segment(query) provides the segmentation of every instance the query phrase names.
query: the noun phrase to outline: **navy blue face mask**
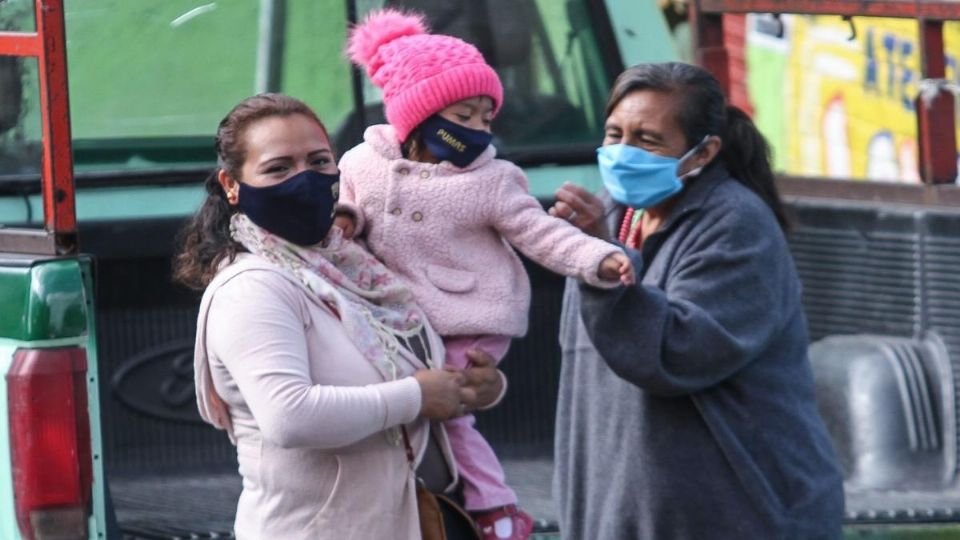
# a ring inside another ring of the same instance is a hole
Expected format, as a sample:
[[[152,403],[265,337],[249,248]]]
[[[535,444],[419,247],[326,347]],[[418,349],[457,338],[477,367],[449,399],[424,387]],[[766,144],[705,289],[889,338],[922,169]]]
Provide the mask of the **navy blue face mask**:
[[[492,140],[492,134],[485,131],[468,128],[446,119],[438,115],[434,115],[423,122],[419,128],[425,144],[432,155],[441,161],[448,161],[457,167],[464,168],[474,161],[490,144]]]
[[[264,187],[254,187],[243,183],[239,183],[239,208],[258,226],[292,243],[303,246],[313,245],[322,241],[327,235],[334,221],[335,207],[339,194],[339,174],[323,174],[313,170],[305,170],[276,185]]]

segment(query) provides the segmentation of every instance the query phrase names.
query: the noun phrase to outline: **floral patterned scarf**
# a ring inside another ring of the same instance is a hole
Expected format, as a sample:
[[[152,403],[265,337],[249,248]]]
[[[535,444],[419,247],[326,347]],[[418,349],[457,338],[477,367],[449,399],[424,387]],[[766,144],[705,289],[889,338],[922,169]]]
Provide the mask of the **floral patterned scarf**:
[[[427,355],[427,362],[432,368],[431,347],[426,340],[425,315],[415,303],[410,289],[377,259],[357,243],[343,239],[339,228],[334,227],[323,244],[319,246],[304,247],[293,244],[257,226],[245,214],[237,213],[231,219],[230,229],[232,237],[252,253],[292,273],[321,300],[336,310],[349,337],[367,359],[383,373],[387,380],[395,380],[399,377],[397,361],[402,347],[412,351],[410,340],[417,337]]]

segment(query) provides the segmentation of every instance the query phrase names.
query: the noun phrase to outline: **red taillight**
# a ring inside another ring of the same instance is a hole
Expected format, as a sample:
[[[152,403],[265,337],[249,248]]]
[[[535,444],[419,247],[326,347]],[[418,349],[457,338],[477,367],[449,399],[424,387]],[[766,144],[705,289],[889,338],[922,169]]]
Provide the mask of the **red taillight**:
[[[78,348],[22,349],[16,351],[11,369],[6,376],[8,395],[13,473],[16,513],[21,534],[30,540],[41,540],[45,538],[86,538],[92,483],[92,467],[86,382],[87,364],[85,350]]]

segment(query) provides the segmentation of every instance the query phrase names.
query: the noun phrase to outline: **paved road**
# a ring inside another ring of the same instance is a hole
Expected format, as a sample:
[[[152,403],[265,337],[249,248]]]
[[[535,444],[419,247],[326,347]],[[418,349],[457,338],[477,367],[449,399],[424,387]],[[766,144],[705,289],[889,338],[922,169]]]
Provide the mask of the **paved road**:
[[[151,539],[199,538],[230,538],[236,505],[241,489],[240,477],[234,470],[217,473],[170,475],[149,475],[136,478],[125,478],[112,481],[110,486],[119,523],[126,534],[124,538]],[[515,489],[522,505],[538,522],[538,530],[555,530],[556,512],[551,498],[552,459],[510,459],[503,461],[508,481]]]

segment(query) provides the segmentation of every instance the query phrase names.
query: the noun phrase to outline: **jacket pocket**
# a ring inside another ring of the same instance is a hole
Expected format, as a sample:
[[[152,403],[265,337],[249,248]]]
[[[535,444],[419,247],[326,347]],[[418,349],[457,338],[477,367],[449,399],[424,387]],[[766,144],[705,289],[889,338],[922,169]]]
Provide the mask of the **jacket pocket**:
[[[349,453],[336,456],[337,470],[336,480],[328,498],[320,503],[317,512],[306,525],[298,538],[342,538],[346,539],[413,538],[404,534],[403,519],[411,519],[409,493],[412,487],[412,480],[407,481],[411,473],[402,451],[391,447],[384,451]],[[412,517],[416,520],[415,509]]]
[[[332,487],[325,501],[322,502],[320,506],[319,515],[329,510],[332,503],[339,495],[342,490],[343,492],[344,476],[343,464],[339,456],[334,456],[336,465],[336,476]]]
[[[724,419],[719,416],[702,395],[695,393],[690,397],[707,426],[725,458],[732,472],[736,477],[745,493],[753,501],[756,511],[769,517],[772,523],[777,523],[780,518],[788,513],[781,496],[774,488],[754,458],[731,431]]]
[[[427,265],[426,270],[426,275],[429,281],[435,286],[443,291],[455,293],[464,293],[472,291],[476,288],[478,280],[474,272],[456,269],[435,265]]]

